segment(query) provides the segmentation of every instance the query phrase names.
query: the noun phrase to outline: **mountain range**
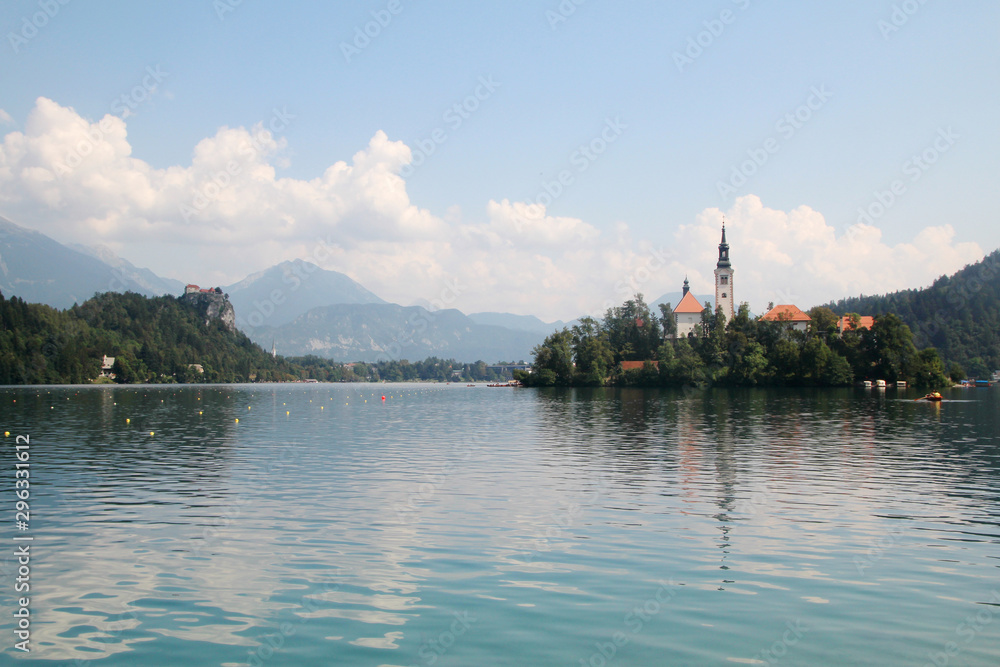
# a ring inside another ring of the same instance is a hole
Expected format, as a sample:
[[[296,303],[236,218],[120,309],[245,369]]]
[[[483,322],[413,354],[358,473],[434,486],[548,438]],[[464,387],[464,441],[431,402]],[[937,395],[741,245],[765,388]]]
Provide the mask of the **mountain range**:
[[[545,322],[536,317],[494,312],[479,312],[467,315],[453,309],[436,311],[417,305],[405,306],[389,303],[344,274],[321,268],[304,260],[286,261],[223,288],[235,309],[237,327],[268,351],[273,344],[284,356],[316,355],[342,361],[417,360],[432,356],[468,361],[511,361],[531,358],[532,349],[550,333],[577,322]],[[883,295],[852,298],[829,304],[836,313],[855,312],[868,316],[894,311],[913,329],[919,346],[934,345],[946,361],[957,363],[979,376],[1000,366],[1000,250],[950,276],[939,277],[930,288]],[[185,284],[133,265],[106,247],[69,246],[0,217],[0,293],[64,310],[104,292],[134,292],[145,296],[182,295]],[[667,293],[649,304],[655,316],[658,303],[678,304],[682,293]]]
[[[29,302],[43,303],[62,310],[91,298],[95,293],[132,291],[147,296],[156,296],[171,292],[180,293],[180,282],[160,278],[148,270],[138,269],[126,261],[116,257],[106,249],[89,249],[85,252],[63,245],[43,234],[23,228],[0,216],[0,291],[7,296],[16,295]]]
[[[405,307],[387,302],[343,273],[323,269],[305,260],[286,261],[223,288],[235,310],[237,327],[268,351],[273,346],[284,356],[316,355],[345,361],[416,360],[432,356],[473,361],[521,360],[530,358],[532,348],[565,322],[546,323],[535,317],[501,313],[478,313],[468,316],[454,309],[433,311],[418,305]],[[65,309],[103,292],[134,292],[145,296],[182,295],[185,285],[182,281],[160,277],[148,269],[136,267],[104,246],[64,245],[49,237],[0,217],[0,291],[7,297],[15,295],[27,301]]]

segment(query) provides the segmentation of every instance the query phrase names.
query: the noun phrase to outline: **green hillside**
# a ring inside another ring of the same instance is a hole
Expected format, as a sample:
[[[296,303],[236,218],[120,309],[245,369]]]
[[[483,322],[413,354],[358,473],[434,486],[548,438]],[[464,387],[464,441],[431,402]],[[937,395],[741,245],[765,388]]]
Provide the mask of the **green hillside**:
[[[951,276],[940,277],[930,287],[919,290],[907,290],[883,295],[848,298],[828,305],[837,314],[856,313],[863,315],[877,315],[892,312],[899,316],[910,328],[914,335],[914,341],[919,348],[934,347],[948,364],[960,364],[969,377],[988,377],[992,370],[1000,369],[1000,249],[985,257],[982,261],[968,266]]]
[[[121,383],[174,381],[233,382],[297,378],[296,369],[281,359],[275,359],[241,333],[229,331],[219,318],[207,322],[199,310],[169,296],[150,298],[133,293],[106,293],[62,311],[40,304],[29,304],[17,297],[7,299],[0,293],[0,384],[84,383],[96,378],[101,372],[101,361],[104,355],[116,358],[113,371]],[[192,367],[200,364],[204,373]]]
[[[374,363],[344,363],[309,355],[297,358],[273,357],[244,334],[227,327],[223,317],[207,316],[203,301],[166,296],[151,298],[133,293],[105,293],[63,311],[41,304],[30,304],[15,296],[8,299],[0,292],[0,384],[57,384],[90,382],[100,375],[103,356],[115,357],[113,372],[118,383],[292,381],[310,378],[325,382],[353,381],[473,381],[494,380],[500,377],[483,362],[465,363],[434,357],[412,363],[404,359]]]

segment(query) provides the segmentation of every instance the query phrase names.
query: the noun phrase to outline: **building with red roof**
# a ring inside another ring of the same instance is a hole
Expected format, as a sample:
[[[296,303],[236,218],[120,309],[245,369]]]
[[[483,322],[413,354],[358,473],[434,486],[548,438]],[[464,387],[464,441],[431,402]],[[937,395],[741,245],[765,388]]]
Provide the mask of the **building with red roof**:
[[[773,307],[760,318],[763,320],[784,322],[788,323],[790,328],[801,331],[806,331],[812,318],[795,305],[787,304],[782,304]]]
[[[846,331],[852,330],[854,326],[851,316],[843,316],[838,321],[838,331],[841,336]],[[858,328],[871,329],[874,324],[874,316],[859,316]]]
[[[697,298],[690,292],[689,281],[685,278],[682,298],[673,311],[676,328],[676,338],[698,336],[701,331],[701,316],[705,306],[699,303]]]

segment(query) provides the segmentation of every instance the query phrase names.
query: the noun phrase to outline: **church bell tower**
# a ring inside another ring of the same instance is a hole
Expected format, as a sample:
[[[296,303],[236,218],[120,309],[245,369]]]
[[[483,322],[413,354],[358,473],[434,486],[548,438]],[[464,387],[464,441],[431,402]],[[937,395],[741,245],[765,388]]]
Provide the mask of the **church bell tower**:
[[[729,255],[729,245],[726,239],[725,223],[723,222],[721,242],[719,246],[719,257],[715,273],[715,298],[716,308],[721,307],[728,323],[734,319],[733,271]]]

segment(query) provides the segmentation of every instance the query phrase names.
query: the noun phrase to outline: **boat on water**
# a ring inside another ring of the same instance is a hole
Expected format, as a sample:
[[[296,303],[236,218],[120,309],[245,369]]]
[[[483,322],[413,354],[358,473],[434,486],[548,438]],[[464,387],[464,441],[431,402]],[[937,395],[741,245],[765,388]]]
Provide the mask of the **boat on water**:
[[[913,400],[919,401],[924,400],[934,402],[938,402],[943,401],[943,397],[941,393],[935,391],[928,394],[922,397]]]

